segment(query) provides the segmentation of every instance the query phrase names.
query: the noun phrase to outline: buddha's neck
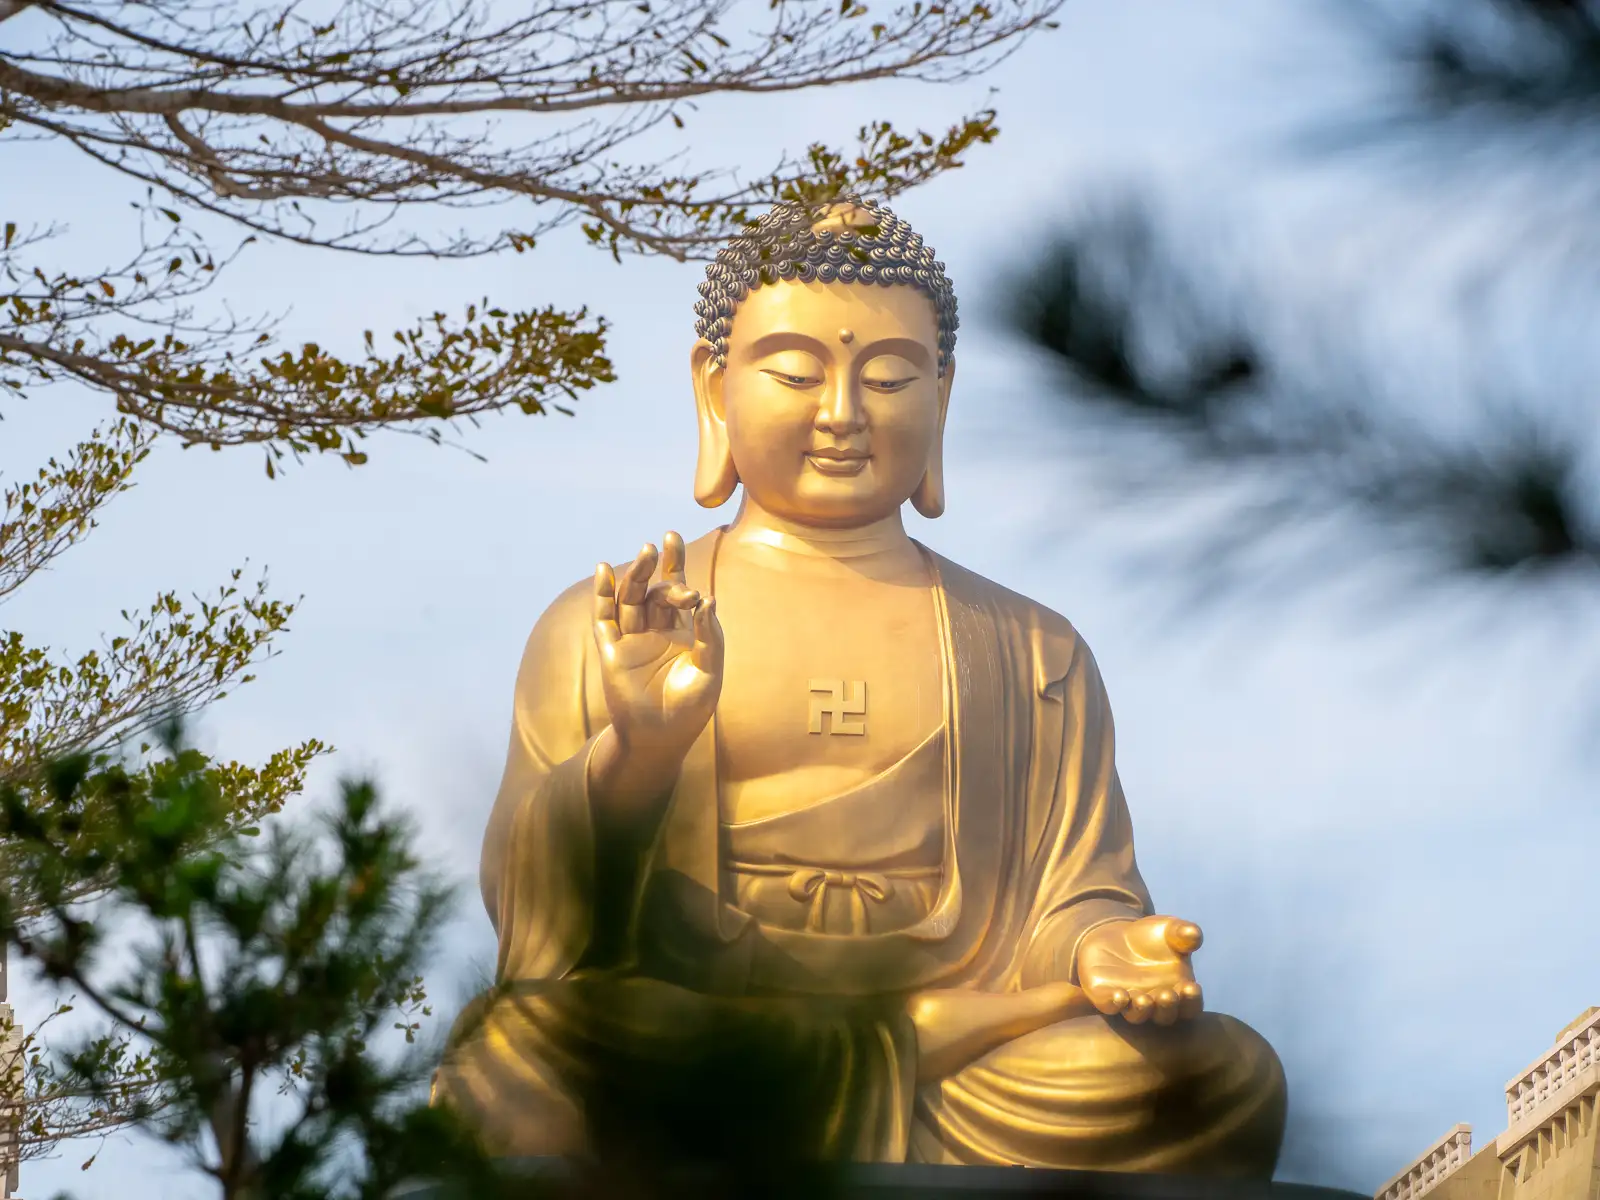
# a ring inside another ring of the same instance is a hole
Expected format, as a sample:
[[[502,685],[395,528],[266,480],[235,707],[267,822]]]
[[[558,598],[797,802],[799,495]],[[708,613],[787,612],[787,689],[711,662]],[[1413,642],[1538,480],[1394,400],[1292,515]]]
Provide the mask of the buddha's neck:
[[[790,557],[805,560],[829,560],[863,566],[870,560],[879,563],[890,561],[920,562],[920,553],[906,532],[899,511],[885,518],[858,526],[844,527],[813,526],[788,520],[771,513],[746,496],[726,535],[729,549],[759,558]]]

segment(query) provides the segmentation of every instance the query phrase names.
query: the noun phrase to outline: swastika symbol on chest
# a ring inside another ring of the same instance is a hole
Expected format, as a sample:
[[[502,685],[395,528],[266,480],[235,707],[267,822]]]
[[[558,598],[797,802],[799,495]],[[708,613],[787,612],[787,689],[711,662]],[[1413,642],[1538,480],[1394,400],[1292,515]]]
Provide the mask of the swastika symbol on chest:
[[[866,686],[864,681],[847,681],[840,679],[811,679],[808,686],[810,692],[808,732],[819,736],[824,733],[824,715],[829,717],[827,733],[831,735],[866,735],[866,720],[851,720],[852,716],[864,718],[866,710]]]

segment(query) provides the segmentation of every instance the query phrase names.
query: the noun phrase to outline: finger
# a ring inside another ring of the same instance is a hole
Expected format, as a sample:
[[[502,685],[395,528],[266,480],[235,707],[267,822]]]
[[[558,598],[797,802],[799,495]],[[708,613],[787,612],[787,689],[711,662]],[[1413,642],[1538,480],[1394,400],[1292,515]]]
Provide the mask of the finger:
[[[692,610],[700,601],[700,592],[677,581],[663,581],[651,585],[647,597],[646,603],[652,606],[662,606],[684,611]]]
[[[724,649],[723,634],[715,612],[716,601],[714,597],[705,597],[693,611],[694,644],[691,650],[691,661],[698,670],[711,675],[721,675]]]
[[[1112,1016],[1124,1011],[1130,1002],[1130,995],[1125,989],[1100,987],[1087,989],[1090,1000],[1103,1015]]]
[[[653,545],[647,544],[630,564],[617,584],[618,620],[622,633],[627,634],[645,632],[649,626],[647,614],[643,606],[648,593],[649,582],[657,561],[657,552]]]
[[[676,582],[662,582],[652,585],[645,604],[648,628],[663,631],[675,631],[686,628],[694,607],[699,602],[699,592]]]
[[[593,618],[597,640],[603,643],[613,643],[620,639],[621,631],[617,621],[617,608],[615,596],[615,583],[613,571],[609,564],[601,563],[596,568],[593,587]]]
[[[1139,992],[1132,995],[1123,1013],[1124,1018],[1132,1024],[1144,1024],[1151,1018],[1155,1009],[1155,1004],[1149,993]]]
[[[691,611],[700,603],[701,594],[697,589],[691,588],[683,584],[674,582],[669,585],[663,595],[663,602],[675,608],[685,611]]]
[[[617,597],[621,605],[637,605],[643,603],[658,560],[658,553],[654,544],[646,544],[631,563],[618,583]]]
[[[676,531],[668,531],[663,538],[661,564],[662,576],[665,581],[683,584],[685,579],[686,550],[681,536]]]
[[[1170,1026],[1178,1020],[1180,1010],[1178,993],[1172,988],[1161,988],[1156,991],[1153,997],[1155,1007],[1153,1017],[1154,1023],[1161,1026]]]
[[[1199,926],[1189,921],[1171,920],[1164,929],[1166,944],[1177,953],[1186,955],[1195,953],[1203,943],[1203,936]]]
[[[1178,986],[1177,991],[1179,1000],[1180,1018],[1187,1020],[1198,1016],[1204,1011],[1203,990],[1196,981],[1187,981]]]

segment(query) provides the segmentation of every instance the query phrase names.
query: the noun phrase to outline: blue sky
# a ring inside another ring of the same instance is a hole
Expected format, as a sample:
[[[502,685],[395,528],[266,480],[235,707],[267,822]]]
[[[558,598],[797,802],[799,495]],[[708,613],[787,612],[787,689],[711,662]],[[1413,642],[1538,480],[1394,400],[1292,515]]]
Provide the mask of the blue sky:
[[[1449,407],[1475,377],[1553,360],[1552,379],[1592,378],[1594,352],[1557,327],[1490,353],[1464,342],[1443,284],[1472,260],[1476,226],[1494,227],[1493,197],[1455,206],[1464,228],[1397,277],[1381,273],[1429,222],[1414,177],[1283,161],[1270,148],[1306,120],[1349,112],[1375,82],[1306,1],[1069,0],[1060,23],[980,83],[948,90],[895,86],[709,111],[689,132],[704,163],[760,165],[816,137],[838,138],[880,113],[936,128],[997,88],[1003,136],[959,171],[895,203],[944,258],[962,301],[961,366],[948,435],[949,514],[913,531],[943,553],[1068,615],[1093,645],[1110,687],[1141,864],[1159,907],[1198,919],[1208,936],[1197,963],[1210,1005],[1253,1023],[1282,1051],[1295,1110],[1288,1165],[1370,1191],[1458,1120],[1473,1122],[1479,1145],[1504,1127],[1503,1084],[1600,992],[1587,877],[1600,830],[1595,759],[1579,749],[1598,708],[1595,639],[1577,611],[1446,593],[1398,614],[1331,588],[1284,609],[1254,604],[1185,620],[1159,579],[1130,579],[1119,548],[1149,528],[1099,512],[1066,464],[1038,365],[986,325],[997,282],[1072,206],[1125,179],[1152,183],[1179,214],[1220,228],[1213,252],[1220,280],[1250,279],[1275,316],[1359,317],[1362,347],[1397,347],[1394,373]],[[168,587],[206,591],[243,559],[268,567],[279,593],[306,597],[279,657],[205,721],[206,745],[242,759],[312,736],[338,746],[313,791],[345,772],[372,771],[418,818],[429,846],[463,881],[474,877],[481,833],[499,774],[518,652],[541,607],[601,558],[622,559],[669,527],[693,537],[716,520],[690,499],[694,431],[687,368],[697,267],[608,259],[560,236],[530,255],[458,264],[368,261],[258,246],[231,275],[227,294],[240,311],[285,312],[285,336],[337,347],[488,295],[507,305],[588,304],[610,317],[620,382],[585,399],[575,420],[504,418],[464,437],[488,462],[396,437],[375,442],[366,468],[316,461],[269,483],[259,453],[161,450],[91,539],[7,606],[3,622],[47,643],[86,648],[118,612]],[[105,203],[107,179],[56,149],[39,147],[0,188],[7,210],[68,221],[86,262],[115,261],[126,209]],[[177,1199],[210,1194],[162,1150],[119,1139],[83,1174],[76,1153],[24,1170],[24,1195]],[[4,407],[0,471],[24,474],[107,413],[64,393]],[[492,954],[490,927],[469,890],[440,979]],[[24,1023],[46,1000],[23,983],[13,989]]]

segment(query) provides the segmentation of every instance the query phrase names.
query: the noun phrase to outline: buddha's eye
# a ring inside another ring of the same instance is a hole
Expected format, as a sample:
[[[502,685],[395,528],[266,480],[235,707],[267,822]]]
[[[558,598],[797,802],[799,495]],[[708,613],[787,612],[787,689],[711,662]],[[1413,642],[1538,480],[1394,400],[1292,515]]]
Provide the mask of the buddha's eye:
[[[897,354],[885,354],[876,357],[865,366],[860,377],[862,386],[877,393],[890,394],[905,390],[921,376],[916,364]]]
[[[821,378],[800,374],[796,374],[775,369],[766,369],[762,372],[791,388],[804,388],[816,386],[822,382]]]
[[[787,387],[795,389],[806,389],[818,386],[825,381],[825,365],[813,354],[796,349],[790,349],[768,356],[761,366],[762,372]]]
[[[872,390],[883,393],[893,393],[903,390],[916,380],[916,376],[897,379],[863,379],[863,385]]]

